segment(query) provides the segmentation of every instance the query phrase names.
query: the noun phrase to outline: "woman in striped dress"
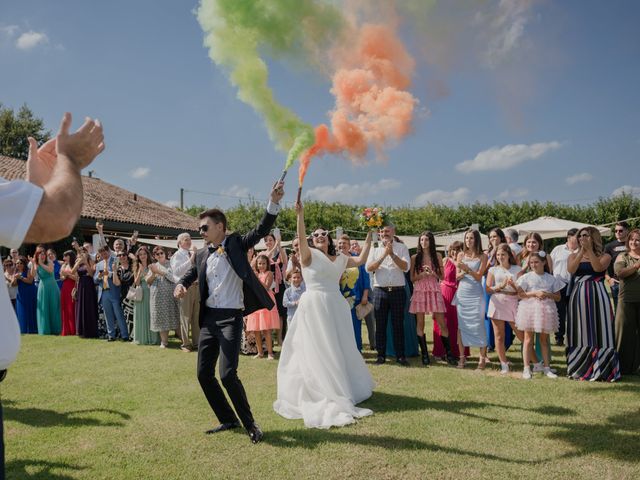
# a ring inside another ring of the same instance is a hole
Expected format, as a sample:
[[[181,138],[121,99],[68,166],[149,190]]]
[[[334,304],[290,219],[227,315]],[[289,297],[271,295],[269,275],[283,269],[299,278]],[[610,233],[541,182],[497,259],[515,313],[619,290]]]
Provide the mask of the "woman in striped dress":
[[[604,285],[604,276],[612,257],[603,252],[602,239],[597,229],[593,227],[584,227],[578,231],[579,250],[570,255],[568,261],[568,272],[573,275],[573,287],[570,295],[567,322],[567,375],[574,379],[596,381],[614,381],[620,378],[618,355],[615,349],[614,318],[610,300]]]

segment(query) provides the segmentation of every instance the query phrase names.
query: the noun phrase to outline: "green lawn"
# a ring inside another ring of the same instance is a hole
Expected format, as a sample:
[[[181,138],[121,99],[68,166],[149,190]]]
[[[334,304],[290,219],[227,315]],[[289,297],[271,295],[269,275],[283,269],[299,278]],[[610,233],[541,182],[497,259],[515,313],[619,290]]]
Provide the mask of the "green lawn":
[[[458,480],[485,478],[638,478],[640,474],[640,377],[628,377],[616,384],[589,383],[539,377],[527,382],[520,379],[520,371],[504,379],[496,370],[474,371],[472,367],[462,371],[441,364],[424,369],[414,357],[411,368],[369,365],[377,383],[373,397],[362,405],[374,409],[374,415],[342,429],[306,430],[300,421],[288,421],[276,415],[270,408],[274,399],[277,362],[241,357],[240,372],[256,418],[266,433],[262,444],[252,445],[244,431],[237,430],[206,437],[202,432],[215,421],[195,378],[196,354],[181,353],[174,342],[170,350],[78,338],[26,336],[19,359],[0,388],[4,407],[8,479],[247,479],[316,478],[419,479],[454,478]],[[560,349],[554,349],[555,367],[564,369],[564,358]],[[519,355],[512,352],[512,361],[520,368]]]

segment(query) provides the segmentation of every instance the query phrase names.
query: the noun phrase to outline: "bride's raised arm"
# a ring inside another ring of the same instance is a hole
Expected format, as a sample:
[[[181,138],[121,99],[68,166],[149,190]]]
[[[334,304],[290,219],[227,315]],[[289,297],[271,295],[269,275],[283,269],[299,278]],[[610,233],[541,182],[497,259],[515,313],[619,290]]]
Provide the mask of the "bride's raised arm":
[[[295,207],[297,215],[297,233],[299,241],[299,246],[300,262],[302,266],[308,267],[311,263],[311,251],[307,241],[306,231],[305,230],[303,206],[301,202],[296,202]]]
[[[354,257],[349,257],[347,263],[346,268],[350,268],[359,266],[365,264],[368,258],[369,253],[372,241],[372,233],[373,232],[369,231],[365,240],[365,247],[358,256]]]

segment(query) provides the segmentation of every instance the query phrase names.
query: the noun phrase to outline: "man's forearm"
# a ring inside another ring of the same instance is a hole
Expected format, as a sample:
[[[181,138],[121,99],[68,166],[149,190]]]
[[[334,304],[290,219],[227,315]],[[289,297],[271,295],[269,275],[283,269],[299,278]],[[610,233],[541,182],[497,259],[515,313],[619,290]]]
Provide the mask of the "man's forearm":
[[[71,161],[63,155],[59,155],[55,170],[49,182],[43,186],[43,195],[38,209],[25,238],[25,243],[50,242],[66,237],[70,234],[80,215],[83,201],[83,193],[80,173]]]

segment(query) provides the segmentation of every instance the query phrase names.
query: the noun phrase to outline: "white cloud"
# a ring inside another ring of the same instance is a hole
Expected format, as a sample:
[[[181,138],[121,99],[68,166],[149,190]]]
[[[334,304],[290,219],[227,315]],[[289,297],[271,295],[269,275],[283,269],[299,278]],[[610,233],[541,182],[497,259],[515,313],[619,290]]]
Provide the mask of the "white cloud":
[[[529,194],[529,190],[525,188],[516,188],[514,189],[508,189],[500,193],[498,196],[499,199],[516,198],[521,198],[526,196]]]
[[[620,196],[626,193],[627,194],[634,196],[640,196],[640,187],[636,186],[624,185],[614,190],[611,195],[613,197]]]
[[[164,201],[164,205],[168,207],[175,208],[176,208],[179,206],[179,202],[174,200],[170,200],[165,202]]]
[[[130,172],[131,177],[135,179],[140,179],[144,178],[148,176],[150,172],[150,168],[146,167],[138,167],[136,168]]]
[[[19,31],[19,27],[16,25],[7,25],[5,26],[0,26],[0,36],[9,38],[15,36],[15,34]]]
[[[382,191],[391,190],[400,187],[401,182],[394,179],[382,179],[376,183],[366,182],[359,184],[351,184],[343,183],[336,185],[319,186],[311,189],[306,193],[306,197],[320,201],[333,202],[350,202],[371,195],[375,195]]]
[[[507,60],[519,47],[524,36],[526,26],[530,19],[533,0],[500,0],[495,13],[490,15],[478,15],[476,18],[476,23],[485,24],[486,31],[489,36],[487,47],[484,53],[484,60],[488,67],[495,67]]]
[[[466,160],[456,165],[456,169],[463,173],[470,173],[476,171],[497,171],[512,168],[528,160],[536,159],[548,152],[559,149],[563,143],[556,141],[544,143],[539,143],[528,145],[521,144],[517,145],[508,145],[501,147],[493,147],[477,154],[473,160]]]
[[[460,203],[464,203],[469,199],[470,190],[465,187],[461,187],[453,191],[434,190],[421,194],[414,199],[414,205],[419,206],[423,206],[430,203],[439,204],[452,205]]]
[[[230,187],[219,192],[223,195],[235,197],[247,197],[251,196],[251,190],[247,187],[243,187],[236,185]]]
[[[41,44],[48,44],[49,40],[46,34],[39,32],[30,31],[21,34],[16,42],[16,48],[23,50],[30,50]]]
[[[593,179],[593,175],[592,175],[588,173],[578,173],[580,174],[573,175],[566,178],[565,180],[567,184],[572,185],[577,184],[575,183],[586,182],[590,181]]]

